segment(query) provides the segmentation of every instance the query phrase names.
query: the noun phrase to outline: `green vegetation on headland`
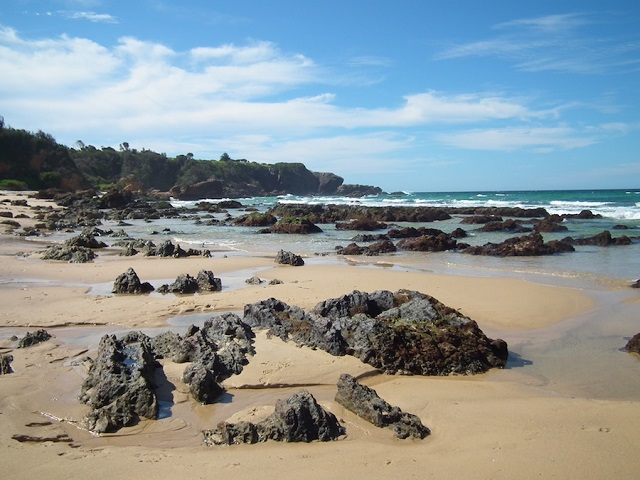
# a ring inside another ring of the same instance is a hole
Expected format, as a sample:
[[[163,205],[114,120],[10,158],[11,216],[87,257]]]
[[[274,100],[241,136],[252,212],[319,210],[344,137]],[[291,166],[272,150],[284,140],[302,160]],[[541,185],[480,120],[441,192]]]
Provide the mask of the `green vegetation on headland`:
[[[180,199],[231,198],[250,196],[267,196],[287,194],[310,195],[327,195],[331,194],[357,196],[380,193],[380,188],[361,185],[345,185],[343,178],[332,173],[311,172],[301,163],[263,164],[242,159],[234,160],[225,153],[217,160],[196,160],[191,153],[172,157],[146,149],[139,151],[131,148],[127,142],[123,142],[118,150],[111,147],[97,147],[78,141],[73,148],[61,145],[49,134],[39,131],[35,133],[7,126],[0,116],[0,189],[31,189],[35,190],[53,188],[68,191],[92,188],[106,190],[111,188],[124,189],[140,193],[163,192]]]

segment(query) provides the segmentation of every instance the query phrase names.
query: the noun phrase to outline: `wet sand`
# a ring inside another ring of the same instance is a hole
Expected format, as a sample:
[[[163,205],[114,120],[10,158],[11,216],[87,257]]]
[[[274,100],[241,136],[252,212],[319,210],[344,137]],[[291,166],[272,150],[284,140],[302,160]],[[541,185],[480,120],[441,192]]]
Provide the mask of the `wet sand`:
[[[640,359],[620,351],[638,303],[632,292],[589,290],[540,284],[529,279],[432,274],[399,257],[379,258],[379,266],[370,266],[335,258],[308,258],[305,267],[276,266],[272,258],[234,255],[210,258],[165,259],[117,256],[116,251],[100,251],[96,262],[79,265],[41,260],[36,253],[24,257],[15,253],[41,250],[43,244],[5,235],[0,237],[0,352],[14,355],[14,373],[0,377],[0,463],[7,478],[110,478],[117,476],[169,478],[326,478],[335,474],[358,478],[574,478],[602,478],[633,477],[639,466]],[[76,401],[85,371],[72,362],[95,353],[94,339],[105,330],[165,328],[168,319],[181,315],[243,310],[243,305],[271,297],[308,309],[319,301],[352,291],[418,289],[473,318],[489,336],[507,339],[511,354],[508,368],[477,376],[444,378],[376,375],[372,368],[350,357],[335,357],[257,334],[256,353],[243,373],[224,382],[228,392],[217,405],[203,406],[193,403],[180,379],[184,366],[166,362],[161,397],[165,407],[161,420],[144,422],[111,435],[93,436],[81,427],[87,407]],[[226,419],[257,419],[271,411],[276,400],[305,387],[347,426],[347,436],[335,442],[304,444],[267,444],[210,448],[203,446],[200,431]],[[368,425],[334,402],[335,384],[340,373],[359,375],[387,401],[419,416],[433,434],[423,441],[397,441],[391,432]],[[228,286],[220,292],[191,296],[112,296],[104,288],[130,266],[144,280],[157,286],[183,273],[195,274],[202,268],[211,270]],[[31,348],[17,349],[9,336],[44,326],[55,338]],[[50,438],[66,434],[71,441],[20,442],[11,438],[15,433]],[[266,280],[279,278],[284,284],[248,286],[240,279],[255,274]]]

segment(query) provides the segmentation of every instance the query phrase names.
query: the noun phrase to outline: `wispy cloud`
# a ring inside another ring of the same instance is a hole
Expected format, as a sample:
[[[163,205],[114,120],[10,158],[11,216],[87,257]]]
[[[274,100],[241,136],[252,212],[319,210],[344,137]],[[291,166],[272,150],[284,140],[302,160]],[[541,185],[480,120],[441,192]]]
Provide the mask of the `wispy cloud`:
[[[79,11],[75,12],[65,12],[64,15],[71,19],[78,20],[86,20],[95,23],[118,23],[117,18],[109,14],[92,12],[90,11]]]
[[[636,70],[640,65],[640,33],[632,38],[617,36],[611,28],[605,33],[593,30],[600,26],[601,19],[586,13],[573,13],[514,20],[495,25],[496,35],[482,40],[452,46],[439,53],[435,58],[442,60],[470,57],[494,57],[513,62],[518,70],[533,72],[549,71],[566,72],[580,74],[598,74]]]

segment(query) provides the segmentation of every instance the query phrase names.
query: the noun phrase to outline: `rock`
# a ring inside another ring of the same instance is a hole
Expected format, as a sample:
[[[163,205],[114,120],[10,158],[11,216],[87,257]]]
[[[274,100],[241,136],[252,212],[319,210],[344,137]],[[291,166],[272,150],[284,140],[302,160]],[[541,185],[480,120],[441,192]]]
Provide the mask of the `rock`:
[[[625,349],[629,352],[640,354],[640,333],[638,333],[631,338],[626,345]]]
[[[282,280],[278,279],[273,279],[269,281],[269,285],[275,285],[284,284],[284,282]]]
[[[631,288],[640,288],[640,279],[637,280],[630,285]]]
[[[492,222],[502,222],[503,218],[499,216],[495,215],[473,215],[475,216],[466,217],[462,219],[460,223],[465,224],[486,224]]]
[[[385,223],[379,222],[372,218],[361,218],[346,222],[336,223],[336,230],[348,230],[367,231],[382,230],[388,228],[388,227]]]
[[[322,233],[322,229],[307,219],[295,218],[283,218],[274,225],[269,228],[268,231],[275,234],[304,234],[302,235],[317,233]]]
[[[233,223],[237,225],[247,226],[252,227],[261,227],[274,225],[277,221],[276,217],[268,213],[259,213],[255,212],[248,214],[244,215],[235,219]]]
[[[295,266],[304,266],[304,261],[301,256],[288,251],[280,250],[277,255],[275,259],[275,263],[288,265]]]
[[[71,238],[65,241],[65,245],[71,247],[84,247],[92,249],[104,248],[108,246],[106,243],[99,241],[93,235],[81,234],[81,235]]]
[[[111,208],[116,209],[123,209],[129,206],[134,202],[133,192],[126,190],[118,190],[112,189],[107,192],[99,199],[98,204],[98,208],[105,209]]]
[[[437,252],[456,249],[457,245],[457,241],[444,233],[441,233],[437,235],[425,235],[415,238],[403,238],[398,243],[397,248],[401,250],[412,251],[426,251]]]
[[[506,256],[531,256],[550,255],[558,253],[571,252],[575,250],[571,244],[565,240],[559,241],[552,241],[545,243],[541,234],[536,232],[526,236],[510,238],[499,244],[489,243],[482,246],[474,246],[463,249],[463,253],[475,255]]]
[[[534,227],[535,231],[540,232],[550,232],[565,231],[569,228],[561,224],[564,219],[562,216],[556,215],[551,215],[546,218],[535,223]]]
[[[389,291],[378,291],[371,293],[355,291],[351,294],[321,302],[309,313],[273,298],[245,306],[244,319],[252,327],[268,329],[269,334],[301,345],[324,350],[334,355],[352,355],[364,362],[389,373],[401,372],[424,375],[472,374],[484,372],[490,368],[500,368],[505,366],[508,354],[506,343],[501,339],[494,340],[487,338],[474,321],[427,295],[414,291],[400,290],[394,293]]]
[[[202,270],[197,273],[196,280],[200,291],[222,291],[222,282],[220,278],[215,277],[212,271],[208,270]]]
[[[245,284],[246,283],[250,285],[258,285],[264,282],[263,281],[257,276],[253,276],[250,278],[245,280]]]
[[[11,366],[11,362],[13,361],[13,356],[9,354],[4,354],[0,355],[0,375],[13,373],[13,370]]]
[[[118,276],[114,282],[112,293],[119,294],[141,294],[148,293],[154,290],[154,287],[148,282],[142,283],[133,268],[129,268],[127,271]]]
[[[630,238],[624,235],[620,237],[614,238],[608,230],[606,230],[592,237],[574,239],[571,237],[566,237],[561,241],[574,245],[587,245],[602,246],[604,247],[614,245],[630,245],[632,242]]]
[[[522,226],[522,222],[518,220],[510,219],[502,221],[494,221],[486,223],[485,225],[478,229],[478,231],[487,232],[492,232],[503,231],[515,233],[520,233],[531,232],[533,229],[526,227]]]
[[[337,384],[338,390],[335,398],[336,402],[340,404],[357,415],[378,427],[392,429],[396,437],[402,439],[410,437],[421,439],[429,435],[431,431],[422,424],[421,420],[416,416],[402,411],[399,407],[392,406],[378,396],[375,390],[359,383],[352,375],[342,374]]]
[[[237,424],[230,424],[222,421],[215,430],[207,430],[203,431],[205,444],[210,446],[223,444],[230,445],[244,443],[256,443],[271,440],[286,442],[296,442],[327,441],[334,440],[345,434],[345,430],[340,424],[335,416],[322,408],[308,391],[303,390],[287,398],[276,401],[275,412],[264,420],[256,424],[241,422]]]
[[[336,247],[337,255],[358,255],[377,256],[381,254],[397,252],[396,247],[389,239],[376,242],[368,246],[359,246],[355,243],[352,243],[346,247]]]
[[[90,368],[81,390],[80,401],[89,405],[91,409],[86,418],[88,429],[93,432],[99,433],[114,432],[123,427],[136,424],[140,418],[155,419],[158,413],[158,405],[152,379],[157,365],[147,336],[141,334],[129,338],[129,343],[119,339],[112,335],[104,335],[99,344],[97,357]]]
[[[40,329],[32,333],[27,332],[23,338],[19,340],[18,348],[24,348],[29,347],[48,340],[52,337],[45,329]]]
[[[96,256],[92,249],[86,247],[66,246],[55,245],[47,248],[42,256],[42,259],[49,260],[59,260],[66,261],[70,263],[86,263],[92,261]]]
[[[193,277],[188,274],[180,274],[173,283],[169,285],[165,284],[158,288],[158,292],[164,294],[169,293],[192,294],[198,292],[200,288],[198,281]]]
[[[340,196],[355,197],[362,197],[372,195],[378,195],[384,192],[378,187],[371,186],[367,185],[351,184],[342,184],[337,188],[335,193]]]

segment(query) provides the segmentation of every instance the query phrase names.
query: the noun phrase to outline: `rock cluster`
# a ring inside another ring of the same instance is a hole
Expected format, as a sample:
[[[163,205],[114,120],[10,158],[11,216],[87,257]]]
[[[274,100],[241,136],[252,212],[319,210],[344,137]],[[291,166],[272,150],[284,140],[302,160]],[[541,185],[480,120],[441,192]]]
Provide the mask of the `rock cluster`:
[[[415,415],[404,412],[398,407],[391,405],[377,395],[376,391],[359,383],[352,375],[342,374],[339,379],[337,386],[338,390],[335,398],[336,402],[376,426],[382,428],[389,428],[393,430],[396,437],[402,439],[410,437],[420,439],[424,438],[430,434],[430,430],[422,424],[421,420]]]
[[[129,268],[127,271],[119,275],[114,282],[112,293],[121,294],[141,294],[148,293],[154,290],[154,287],[148,282],[141,282],[137,274],[133,268]]]
[[[207,430],[203,431],[205,444],[210,445],[231,445],[245,443],[251,444],[271,440],[286,442],[299,442],[324,441],[335,440],[346,432],[333,414],[322,408],[308,391],[303,390],[287,398],[276,401],[275,412],[260,423],[241,422],[234,424],[222,422],[213,430]]]
[[[352,355],[364,362],[389,373],[401,372],[424,375],[473,374],[482,372],[494,367],[502,367],[506,364],[508,353],[506,343],[501,339],[494,340],[487,338],[474,321],[427,295],[414,291],[400,290],[396,292],[382,291],[367,293],[355,291],[351,294],[318,303],[311,313],[272,298],[245,306],[244,319],[250,326],[268,329],[270,334],[297,344],[323,350],[334,355]]]
[[[503,256],[532,256],[547,255],[575,251],[574,247],[569,243],[565,241],[550,241],[545,243],[541,233],[535,232],[527,236],[515,237],[510,238],[499,244],[492,243],[488,243],[482,246],[475,246],[464,249],[463,253],[475,255]]]
[[[638,333],[631,338],[626,345],[625,349],[629,352],[640,354],[640,333]]]
[[[216,278],[211,270],[200,270],[195,278],[187,274],[180,274],[172,284],[165,284],[158,288],[158,292],[163,293],[170,293],[191,294],[202,291],[222,291],[222,282],[220,278]]]

